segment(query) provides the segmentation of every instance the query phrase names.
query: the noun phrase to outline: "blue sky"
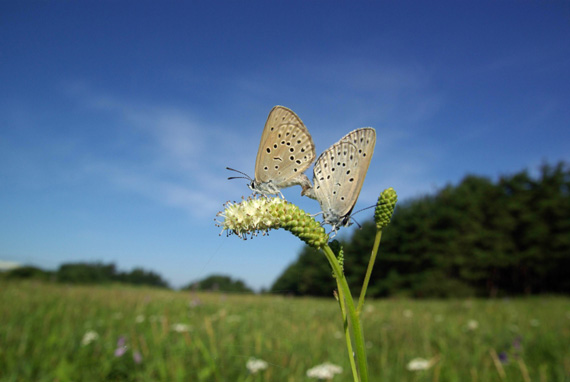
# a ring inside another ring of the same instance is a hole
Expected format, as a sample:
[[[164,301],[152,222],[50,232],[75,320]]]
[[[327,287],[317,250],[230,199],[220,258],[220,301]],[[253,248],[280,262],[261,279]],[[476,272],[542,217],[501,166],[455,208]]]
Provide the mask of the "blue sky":
[[[252,174],[259,140],[269,110],[280,103],[300,115],[311,133],[319,153],[355,127],[371,126],[377,129],[377,147],[356,209],[373,204],[381,190],[394,186],[402,200],[433,192],[448,183],[456,183],[469,172],[495,178],[527,168],[534,171],[542,163],[570,159],[570,6],[568,2],[479,1],[475,2],[337,2],[333,1],[123,2],[1,2],[0,8],[0,259],[56,269],[62,262],[85,261],[114,262],[122,271],[138,266],[158,272],[175,287],[217,272],[237,277],[256,288],[267,286],[295,259],[303,243],[284,230],[246,241],[220,235],[213,219],[224,203],[250,193],[243,181],[227,181],[226,165]],[[298,187],[285,190],[285,197],[311,212],[319,212],[318,202],[300,199]],[[358,216],[362,221],[372,215],[369,211]]]

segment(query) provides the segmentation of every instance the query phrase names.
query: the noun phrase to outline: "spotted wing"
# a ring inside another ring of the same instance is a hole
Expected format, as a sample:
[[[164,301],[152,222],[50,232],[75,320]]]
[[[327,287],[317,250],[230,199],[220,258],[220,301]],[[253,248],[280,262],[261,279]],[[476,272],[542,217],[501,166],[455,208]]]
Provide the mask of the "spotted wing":
[[[322,211],[326,214],[331,214],[337,217],[341,217],[349,213],[355,203],[359,191],[356,186],[358,182],[354,175],[358,165],[357,147],[349,142],[338,142],[332,146],[320,155],[314,167],[314,193],[321,206]]]
[[[322,211],[327,215],[332,215],[339,219],[349,214],[355,205],[362,187],[373,153],[376,139],[375,130],[371,128],[362,128],[351,132],[319,156],[313,170],[314,174],[313,185],[314,195],[321,205]]]
[[[368,127],[360,128],[352,131],[343,137],[339,142],[349,142],[353,144],[357,147],[358,163],[356,170],[353,174],[356,180],[355,186],[357,190],[355,201],[358,197],[368,170],[374,151],[376,140],[376,133],[374,128]]]
[[[270,112],[263,131],[257,155],[255,169],[255,179],[259,182],[267,182],[271,181],[279,188],[290,186],[293,181],[306,171],[316,157],[315,146],[307,129],[299,117],[291,110],[282,106],[275,106]]]

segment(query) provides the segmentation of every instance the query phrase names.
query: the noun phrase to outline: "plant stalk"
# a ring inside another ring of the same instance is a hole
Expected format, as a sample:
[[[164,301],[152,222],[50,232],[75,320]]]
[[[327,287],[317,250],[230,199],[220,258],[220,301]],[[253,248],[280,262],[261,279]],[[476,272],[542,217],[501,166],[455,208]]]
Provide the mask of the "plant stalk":
[[[350,335],[350,331],[348,326],[348,322],[345,304],[344,295],[340,286],[338,279],[337,281],[338,299],[342,315],[343,323],[343,330],[345,335],[351,368],[354,380],[354,382],[359,382],[358,373],[353,355],[354,354],[352,344],[352,340]]]
[[[367,269],[366,274],[361,291],[359,299],[358,306],[356,312],[359,317],[360,317],[364,302],[371,275],[375,262],[382,235],[382,231],[380,228],[376,233],[372,251],[371,255]]]
[[[365,346],[362,328],[347,281],[333,252],[329,246],[325,244],[323,251],[329,262],[337,278],[337,282],[344,295],[346,303],[347,312],[349,317],[349,323],[351,327],[354,338],[356,355],[360,382],[368,382],[368,372]]]

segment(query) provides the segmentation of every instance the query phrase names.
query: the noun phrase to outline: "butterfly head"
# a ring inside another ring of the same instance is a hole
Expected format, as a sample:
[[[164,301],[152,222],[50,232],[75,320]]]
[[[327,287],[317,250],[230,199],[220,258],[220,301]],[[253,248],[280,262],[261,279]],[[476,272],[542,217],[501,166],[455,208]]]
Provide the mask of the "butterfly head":
[[[336,233],[341,227],[347,227],[352,225],[351,216],[352,208],[346,215],[342,216],[335,212],[329,209],[328,211],[323,211],[323,224],[327,224],[331,225],[332,231]]]
[[[258,194],[267,196],[270,195],[276,195],[281,194],[280,189],[272,181],[264,182],[260,182],[254,179],[252,179],[248,186],[252,191]]]

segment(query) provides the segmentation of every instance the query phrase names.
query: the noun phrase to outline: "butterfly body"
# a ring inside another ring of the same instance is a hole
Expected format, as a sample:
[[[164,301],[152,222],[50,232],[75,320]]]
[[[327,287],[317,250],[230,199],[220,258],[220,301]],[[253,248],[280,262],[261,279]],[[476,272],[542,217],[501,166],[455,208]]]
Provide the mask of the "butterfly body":
[[[264,195],[276,195],[281,194],[281,189],[299,185],[305,190],[311,187],[310,181],[304,173],[315,159],[316,155],[314,143],[307,129],[299,117],[291,110],[282,106],[275,106],[270,112],[263,131],[256,159],[254,179],[248,185],[250,189],[256,193]]]
[[[304,190],[309,189],[312,187],[311,183],[308,177],[303,173],[284,181],[276,184],[273,180],[269,180],[264,182],[260,182],[253,180],[248,186],[251,190],[259,194],[266,195],[277,195],[281,193],[280,189],[291,187],[296,185],[300,185]]]
[[[330,224],[334,233],[341,227],[350,225],[350,215],[355,205],[362,187],[372,156],[376,140],[376,136],[374,128],[360,128],[349,133],[319,156],[314,167],[313,188],[304,191],[304,195],[319,201],[323,215],[323,224]]]

